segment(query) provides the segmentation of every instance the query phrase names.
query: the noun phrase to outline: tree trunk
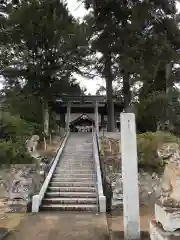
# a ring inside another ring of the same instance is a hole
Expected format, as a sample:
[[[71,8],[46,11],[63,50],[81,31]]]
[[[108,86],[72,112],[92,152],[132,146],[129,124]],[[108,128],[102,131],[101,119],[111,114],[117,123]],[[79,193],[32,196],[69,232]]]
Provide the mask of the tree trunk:
[[[169,130],[173,127],[171,115],[171,109],[170,109],[171,103],[171,95],[173,86],[173,82],[171,77],[172,75],[172,68],[173,66],[171,62],[170,61],[167,65],[166,63],[165,69],[166,85],[166,93],[168,97],[168,103],[170,103],[170,104],[168,104],[166,111],[166,120],[168,123],[168,130]]]
[[[124,108],[125,112],[131,112],[130,104],[131,102],[131,93],[130,86],[129,73],[125,72],[124,71],[123,78],[123,90],[124,104]]]
[[[166,83],[166,92],[168,95],[171,91],[173,87],[173,82],[171,78],[172,74],[172,63],[171,62],[167,64],[166,63],[165,69]]]
[[[49,136],[49,112],[48,103],[45,99],[43,102],[43,118],[44,132],[45,136]]]
[[[112,72],[111,65],[112,67],[111,57],[110,53],[108,53],[104,55],[105,59],[105,64],[104,73],[106,81],[106,87],[107,105],[107,114],[108,112],[107,119],[107,131],[109,132],[113,132],[115,131],[114,120],[114,111],[113,94],[112,84],[113,78]]]

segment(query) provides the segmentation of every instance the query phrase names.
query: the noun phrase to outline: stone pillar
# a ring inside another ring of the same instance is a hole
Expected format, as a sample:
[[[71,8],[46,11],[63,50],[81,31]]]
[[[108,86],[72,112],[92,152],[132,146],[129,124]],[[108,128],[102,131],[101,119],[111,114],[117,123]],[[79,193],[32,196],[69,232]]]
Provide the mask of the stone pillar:
[[[117,131],[117,127],[116,118],[116,111],[114,114],[114,121],[115,133]]]
[[[71,110],[71,103],[69,100],[67,107],[67,111],[66,124],[66,131],[69,131],[70,118]]]
[[[44,117],[44,130],[45,136],[49,136],[49,109],[48,102],[45,101],[44,104],[44,110],[43,108],[44,113],[43,111]]]
[[[98,106],[98,101],[96,101],[95,104],[95,119],[94,117],[95,121],[95,124],[97,136],[99,136],[99,119]]]
[[[102,113],[101,116],[101,127],[104,128],[104,113]]]
[[[140,225],[139,204],[139,200],[138,179],[137,156],[137,146],[136,137],[135,116],[133,113],[120,113],[121,129],[121,145],[122,167],[123,188],[123,192],[124,226],[124,233],[125,239],[131,240],[132,239],[140,239]]]
[[[65,113],[62,113],[61,116],[61,120],[60,120],[63,128],[65,129],[66,128],[66,124]]]

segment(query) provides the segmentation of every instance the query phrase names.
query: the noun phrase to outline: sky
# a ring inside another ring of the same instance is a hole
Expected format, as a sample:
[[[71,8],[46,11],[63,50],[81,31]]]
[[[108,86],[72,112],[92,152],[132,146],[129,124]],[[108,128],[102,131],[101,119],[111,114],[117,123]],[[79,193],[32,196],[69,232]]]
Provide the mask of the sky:
[[[105,80],[101,79],[102,78],[97,77],[92,80],[93,79],[86,79],[80,76],[75,75],[75,76],[80,83],[80,84],[82,87],[86,87],[87,91],[87,95],[89,93],[95,95],[97,90],[101,85],[105,85]],[[75,18],[83,18],[87,12],[84,7],[82,1],[78,2],[77,0],[67,0],[67,2],[69,10]]]

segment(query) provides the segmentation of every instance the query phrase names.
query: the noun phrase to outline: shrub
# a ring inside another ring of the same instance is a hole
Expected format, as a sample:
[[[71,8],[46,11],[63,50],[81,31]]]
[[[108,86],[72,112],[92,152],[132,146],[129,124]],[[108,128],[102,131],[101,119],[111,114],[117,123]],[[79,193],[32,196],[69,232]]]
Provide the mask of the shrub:
[[[31,123],[25,121],[18,116],[13,116],[8,113],[9,112],[4,112],[3,111],[2,116],[0,123],[1,127],[0,134],[0,139],[8,141],[11,140],[12,142],[23,141],[28,138],[28,136],[32,135],[35,129],[35,126]]]
[[[10,140],[8,141],[0,141],[0,165],[5,164],[5,165],[12,164],[23,164],[32,163],[32,159],[33,160],[28,154],[25,145],[23,145],[18,142],[16,143]]]
[[[27,150],[25,145],[25,141],[33,134],[35,133],[36,125],[25,121],[18,116],[13,116],[7,112],[3,112],[2,117],[0,123],[0,165],[5,164],[21,164],[30,163],[32,162],[32,158],[28,155]]]
[[[165,162],[164,162],[158,157],[157,153],[157,149],[165,143],[180,143],[180,139],[175,136],[175,135],[165,132],[145,132],[147,133],[137,134],[137,143],[138,163],[139,169],[142,169],[149,172],[153,172],[153,171],[157,172],[161,172],[163,169]],[[110,149],[109,142],[112,139],[104,138],[105,137],[101,138],[101,155],[106,158],[109,154],[113,155],[112,156],[112,159],[114,159],[114,153],[113,149],[116,149],[116,154],[119,150],[120,145],[117,140],[111,141],[111,148],[112,152],[110,153]]]
[[[158,157],[157,152],[158,147],[162,145],[164,143],[170,143],[174,142],[179,144],[179,139],[175,136],[169,133],[161,132],[145,132],[147,133],[138,134],[137,137],[137,141],[138,161],[140,170],[142,168],[145,170],[150,171],[154,171],[158,172],[162,170],[164,165],[164,164],[160,158]]]

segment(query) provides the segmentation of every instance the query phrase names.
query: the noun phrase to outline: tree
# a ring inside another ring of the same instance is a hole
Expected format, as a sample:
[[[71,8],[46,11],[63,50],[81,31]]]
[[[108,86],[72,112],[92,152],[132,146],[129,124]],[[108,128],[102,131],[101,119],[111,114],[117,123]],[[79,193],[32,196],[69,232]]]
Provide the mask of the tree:
[[[3,109],[7,112],[9,112],[12,116],[19,115],[24,121],[33,123],[37,126],[37,130],[38,134],[41,134],[43,130],[42,125],[42,106],[40,97],[32,93],[31,89],[28,89],[28,87],[26,84],[24,87],[20,86],[14,86],[13,88],[10,86],[5,85],[2,92],[3,105]],[[53,85],[51,89],[52,97],[55,98],[60,94],[79,95],[83,94],[83,92],[79,85],[74,79],[70,81],[66,79],[66,80],[57,81],[53,83]],[[53,122],[52,115],[52,111],[50,107],[49,106],[49,110],[51,115],[50,124]]]
[[[97,50],[104,54],[108,51],[109,53],[105,58],[107,61],[109,55],[111,56],[111,74],[108,75],[113,77],[113,79],[122,76],[123,80],[123,89],[124,107],[127,112],[132,99],[131,92],[131,88],[137,80],[143,81],[142,93],[147,88],[152,91],[166,90],[167,80],[165,74],[165,69],[168,63],[177,60],[177,50],[179,47],[179,30],[175,18],[175,1],[141,1],[137,0],[133,1],[130,0],[126,1],[113,0],[109,1],[85,1],[94,8],[94,18],[96,19],[95,30],[96,38],[94,42]],[[109,80],[109,87],[112,90],[111,80]],[[148,92],[144,92],[144,96],[147,96]],[[104,68],[105,70],[107,65],[104,62]],[[173,85],[169,78],[168,82]],[[110,63],[110,57],[108,62]]]
[[[29,91],[40,98],[43,105],[44,127],[44,133],[48,136],[49,122],[48,102],[53,96],[53,92],[54,86],[58,80],[64,85],[64,79],[68,80],[73,72],[80,72],[80,66],[82,66],[87,54],[84,47],[87,43],[84,31],[83,26],[76,22],[68,12],[66,5],[57,0],[50,1],[46,0],[32,0],[28,1],[22,1],[19,7],[13,8],[9,16],[9,24],[11,31],[10,42],[13,49],[14,59],[9,64],[8,68],[3,71],[3,74],[9,82],[10,86],[17,85],[25,85]]]

